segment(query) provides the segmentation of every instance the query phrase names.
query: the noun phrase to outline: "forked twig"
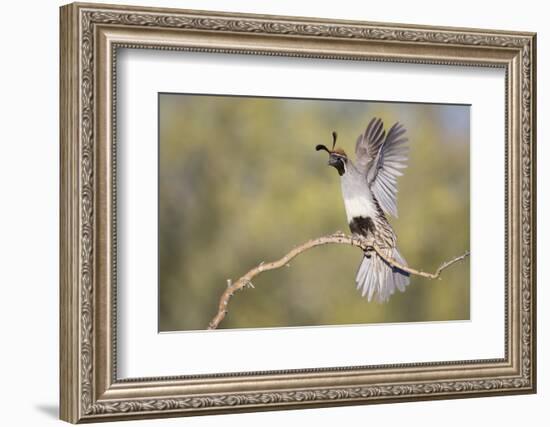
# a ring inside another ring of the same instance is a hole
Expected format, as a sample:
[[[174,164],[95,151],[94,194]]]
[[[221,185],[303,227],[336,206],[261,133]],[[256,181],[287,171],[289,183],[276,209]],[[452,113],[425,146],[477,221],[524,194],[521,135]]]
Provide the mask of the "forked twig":
[[[218,311],[213,319],[209,323],[208,329],[216,329],[226,316],[229,301],[236,291],[249,287],[253,288],[252,279],[263,272],[280,268],[289,264],[291,260],[303,252],[314,247],[329,244],[347,244],[360,248],[365,251],[374,251],[391,266],[413,275],[416,275],[430,279],[434,279],[439,278],[443,270],[458,262],[463,260],[470,255],[469,251],[444,263],[437,269],[435,273],[428,273],[406,266],[402,265],[384,254],[382,250],[375,245],[373,241],[357,235],[350,236],[343,233],[338,232],[331,235],[325,236],[310,240],[294,248],[284,256],[278,260],[268,263],[263,262],[249,271],[243,276],[234,282],[227,280],[227,287],[220,298],[218,307]]]

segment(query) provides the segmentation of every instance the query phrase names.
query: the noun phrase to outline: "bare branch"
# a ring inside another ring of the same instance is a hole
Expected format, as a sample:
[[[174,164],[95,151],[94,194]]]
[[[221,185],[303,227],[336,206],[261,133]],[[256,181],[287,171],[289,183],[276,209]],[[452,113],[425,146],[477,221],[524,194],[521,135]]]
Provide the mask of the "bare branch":
[[[391,266],[413,275],[416,275],[430,279],[437,279],[445,269],[469,256],[469,251],[444,263],[437,269],[435,273],[428,273],[406,266],[400,264],[391,258],[385,256],[382,250],[376,246],[374,242],[361,236],[355,235],[350,236],[340,232],[325,236],[310,240],[294,248],[284,256],[278,260],[268,263],[263,262],[249,271],[244,276],[233,282],[229,278],[227,281],[227,287],[220,298],[217,315],[209,322],[208,329],[216,329],[226,316],[228,303],[234,293],[247,287],[255,288],[252,284],[252,279],[263,272],[280,268],[285,266],[289,266],[289,262],[294,258],[303,252],[315,247],[328,244],[346,244],[354,246],[366,251],[374,251]]]
[[[406,266],[400,264],[391,258],[384,255],[382,251],[375,246],[372,246],[372,250],[373,250],[383,259],[391,266],[397,268],[410,274],[416,275],[430,279],[435,279],[439,278],[443,270],[449,267],[455,263],[463,260],[471,254],[468,250],[463,254],[443,263],[436,271],[435,273],[430,273],[419,270]]]

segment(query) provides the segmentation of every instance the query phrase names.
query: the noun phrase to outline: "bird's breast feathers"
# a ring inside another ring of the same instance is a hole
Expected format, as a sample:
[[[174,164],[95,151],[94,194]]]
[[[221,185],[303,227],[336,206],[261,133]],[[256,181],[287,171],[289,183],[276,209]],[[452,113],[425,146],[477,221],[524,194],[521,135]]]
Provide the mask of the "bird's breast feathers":
[[[354,195],[356,196],[344,197],[344,202],[347,218],[348,223],[351,223],[352,219],[359,217],[369,218],[374,218],[378,215],[375,204],[371,197],[368,197],[368,195]]]
[[[341,178],[341,187],[348,223],[349,224],[354,217],[369,217],[374,219],[379,215],[373,195],[367,183],[366,177],[361,174],[351,165],[347,169],[345,174]]]

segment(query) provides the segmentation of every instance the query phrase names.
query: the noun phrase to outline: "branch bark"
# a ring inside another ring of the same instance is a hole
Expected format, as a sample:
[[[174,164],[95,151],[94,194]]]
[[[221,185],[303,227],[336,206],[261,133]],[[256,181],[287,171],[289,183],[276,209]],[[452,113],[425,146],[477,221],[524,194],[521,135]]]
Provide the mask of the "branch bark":
[[[381,249],[372,241],[361,236],[355,235],[350,236],[340,232],[325,236],[310,240],[296,247],[281,258],[275,261],[267,263],[261,263],[234,282],[228,279],[228,286],[221,296],[216,314],[209,324],[208,329],[216,329],[226,316],[229,302],[234,293],[247,287],[253,288],[252,279],[263,272],[280,268],[287,264],[294,258],[303,252],[315,247],[328,244],[346,244],[354,246],[366,251],[374,251],[391,266],[399,269],[410,274],[432,279],[437,279],[445,269],[458,262],[463,260],[470,255],[469,250],[463,254],[443,263],[434,273],[425,272],[406,266],[400,264],[391,258],[385,256]]]

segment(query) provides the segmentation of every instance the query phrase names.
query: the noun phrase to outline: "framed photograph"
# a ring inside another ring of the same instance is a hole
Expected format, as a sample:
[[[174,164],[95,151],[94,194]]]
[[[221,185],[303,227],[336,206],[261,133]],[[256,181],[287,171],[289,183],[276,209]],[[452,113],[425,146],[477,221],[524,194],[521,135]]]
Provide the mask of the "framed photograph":
[[[60,350],[61,419],[74,423],[84,422],[527,393],[536,391],[536,331],[535,34],[529,33],[87,4],[73,4],[61,7],[61,277]]]

